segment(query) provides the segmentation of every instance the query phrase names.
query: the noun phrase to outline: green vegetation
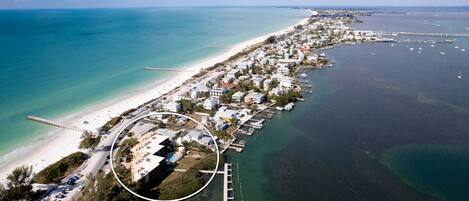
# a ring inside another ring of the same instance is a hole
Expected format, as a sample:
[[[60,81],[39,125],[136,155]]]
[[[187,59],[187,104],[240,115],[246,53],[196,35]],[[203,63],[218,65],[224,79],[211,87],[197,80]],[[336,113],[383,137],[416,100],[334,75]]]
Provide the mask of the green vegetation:
[[[223,140],[228,140],[232,138],[232,136],[227,133],[228,132],[224,130],[222,131],[214,131],[213,134],[219,138]]]
[[[198,170],[214,170],[216,166],[216,163],[217,157],[216,153],[210,153],[212,154],[207,154],[204,158],[194,165],[191,167]],[[220,167],[224,164],[224,160],[223,157],[220,157],[219,166]]]
[[[204,185],[204,181],[201,173],[194,169],[189,169],[177,178],[168,182],[164,182],[158,187],[159,195],[158,199],[166,200],[171,199],[175,199],[183,197],[188,195],[198,190]]]
[[[215,114],[215,110],[208,110],[202,107],[204,106],[200,105],[195,105],[194,107],[194,111],[197,112],[206,113],[213,117]]]
[[[194,103],[190,100],[183,99],[179,101],[178,101],[181,105],[181,109],[183,113],[192,113],[190,112],[194,111],[195,103]]]
[[[279,81],[275,79],[273,80],[272,81],[269,88],[271,88],[268,90],[273,90],[271,89],[275,88],[279,86]]]
[[[97,201],[95,200],[102,201],[136,201],[141,200],[136,197],[123,188],[121,186],[114,177],[111,172],[110,174],[99,173],[94,177],[87,177],[87,184],[84,190],[82,191],[83,195],[76,200],[81,201]],[[133,189],[137,189],[137,186],[133,185],[129,185],[127,186]]]
[[[296,99],[301,97],[301,94],[298,92],[290,91],[285,94],[282,94],[278,96],[274,96],[273,98],[276,102],[276,106],[280,106],[282,107],[286,105],[291,102],[296,102],[294,101],[298,100]]]
[[[81,141],[79,147],[81,149],[88,149],[93,148],[100,142],[101,136],[97,136],[92,133],[88,131],[86,131],[82,134],[81,139]]]
[[[244,80],[246,81],[238,82],[240,83],[236,86],[236,90],[244,92],[249,91],[249,90],[254,89],[254,85],[252,81],[250,80]]]
[[[192,149],[207,153],[209,153],[213,152],[213,151],[205,146],[193,141],[191,142],[183,142],[182,144],[188,149]]]
[[[23,166],[17,168],[10,173],[7,177],[7,181],[6,186],[0,185],[0,201],[6,201],[33,200],[37,200],[43,192],[32,192],[32,181],[31,177],[32,173],[32,166]]]
[[[101,129],[102,131],[106,132],[108,131],[116,125],[117,125],[117,123],[121,121],[122,117],[120,116],[116,117],[113,118],[104,125]]]
[[[220,99],[221,102],[226,104],[231,103],[233,94],[237,92],[237,90],[235,89],[231,89],[233,90],[230,90],[226,93],[221,96]]]
[[[264,72],[262,68],[262,67],[257,66],[252,69],[252,74],[264,74]]]
[[[271,44],[276,42],[277,41],[277,37],[275,36],[271,36],[267,38],[265,42],[268,44]]]
[[[69,174],[75,170],[77,168],[86,160],[88,156],[85,154],[81,152],[76,152],[69,155],[47,167],[38,173],[34,178],[35,182],[44,184],[57,183],[59,182]]]
[[[118,151],[116,155],[116,158],[120,161],[121,158],[125,158],[126,161],[131,161],[132,159],[132,155],[130,150],[137,144],[138,144],[138,142],[137,138],[130,138],[123,141],[120,149],[118,149]]]
[[[137,110],[136,108],[131,108],[133,109],[130,109],[122,113],[121,116],[126,116],[133,112]]]

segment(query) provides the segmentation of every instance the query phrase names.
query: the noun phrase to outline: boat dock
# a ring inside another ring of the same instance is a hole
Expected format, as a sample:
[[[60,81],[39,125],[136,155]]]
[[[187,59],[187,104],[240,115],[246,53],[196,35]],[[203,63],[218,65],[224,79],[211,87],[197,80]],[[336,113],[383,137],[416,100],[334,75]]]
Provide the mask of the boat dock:
[[[238,152],[242,152],[245,147],[245,141],[241,141],[238,143],[233,143],[227,148],[233,149]]]
[[[234,200],[233,188],[232,171],[232,164],[228,163],[225,163],[224,166],[224,174],[223,193],[223,201]]]

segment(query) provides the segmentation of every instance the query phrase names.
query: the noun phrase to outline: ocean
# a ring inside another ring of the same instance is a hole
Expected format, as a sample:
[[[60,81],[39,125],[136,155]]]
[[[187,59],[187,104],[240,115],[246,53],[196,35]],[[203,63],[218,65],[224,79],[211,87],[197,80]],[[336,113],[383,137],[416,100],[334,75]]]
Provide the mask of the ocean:
[[[225,8],[150,8],[51,10],[0,10],[0,106],[0,156],[42,138],[55,129],[25,120],[27,115],[35,115],[54,120],[74,113],[96,104],[101,103],[143,87],[157,80],[170,77],[170,73],[144,71],[143,67],[179,68],[221,54],[232,46],[244,41],[291,26],[309,15],[306,10],[260,7],[252,8],[247,7],[239,8],[223,7]]]
[[[460,50],[469,48],[469,38],[457,38],[453,44],[439,43],[433,47],[429,44],[399,43],[392,46],[388,43],[367,43],[356,45],[345,45],[326,50],[325,54],[338,63],[331,68],[309,72],[308,80],[314,87],[314,93],[306,95],[306,101],[298,103],[292,112],[282,112],[266,123],[262,130],[245,139],[247,148],[241,153],[230,152],[228,156],[233,165],[235,198],[241,200],[335,200],[339,201],[414,200],[469,200],[468,170],[469,150],[469,77],[468,53]],[[360,30],[397,31],[469,33],[469,9],[450,10],[446,8],[419,9],[405,8],[406,14],[383,13],[361,18],[364,22],[355,26]],[[449,38],[408,37],[400,35],[399,40],[411,39],[444,40]],[[456,78],[462,72],[463,79]]]

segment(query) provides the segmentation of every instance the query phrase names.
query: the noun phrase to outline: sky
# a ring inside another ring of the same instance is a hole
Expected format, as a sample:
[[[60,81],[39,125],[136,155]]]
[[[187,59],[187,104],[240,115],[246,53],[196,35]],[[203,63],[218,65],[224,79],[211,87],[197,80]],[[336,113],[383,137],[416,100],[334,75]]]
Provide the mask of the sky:
[[[281,5],[290,6],[458,6],[469,5],[469,0],[344,0],[340,1],[336,0],[0,0],[0,8],[5,9],[38,8],[102,8],[125,7],[157,7],[180,6],[283,6]]]

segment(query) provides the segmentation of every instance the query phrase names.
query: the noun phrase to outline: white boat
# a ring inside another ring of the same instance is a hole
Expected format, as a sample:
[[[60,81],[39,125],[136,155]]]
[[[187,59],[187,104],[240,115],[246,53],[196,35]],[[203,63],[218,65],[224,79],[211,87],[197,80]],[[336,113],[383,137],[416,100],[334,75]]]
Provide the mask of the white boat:
[[[445,55],[445,52],[440,52],[440,55]]]
[[[460,72],[457,76],[458,79],[462,79],[462,72]]]
[[[277,106],[276,109],[279,111],[283,111],[285,109],[282,107]]]
[[[435,47],[436,46],[432,44],[431,47]]]
[[[292,110],[295,104],[293,103],[288,103],[284,108],[285,110],[290,111]]]
[[[462,52],[465,52],[467,50],[465,49],[461,49]]]
[[[376,53],[371,53],[372,56],[376,56]]]
[[[419,48],[420,52],[423,48],[421,47]]]
[[[459,49],[459,46],[455,46],[455,49]]]
[[[394,44],[391,44],[391,47],[394,47]]]
[[[421,54],[421,51],[418,51],[418,54]]]
[[[306,78],[307,76],[308,75],[304,72],[298,76],[301,78]]]
[[[409,48],[409,50],[413,51],[415,49],[413,48]]]

